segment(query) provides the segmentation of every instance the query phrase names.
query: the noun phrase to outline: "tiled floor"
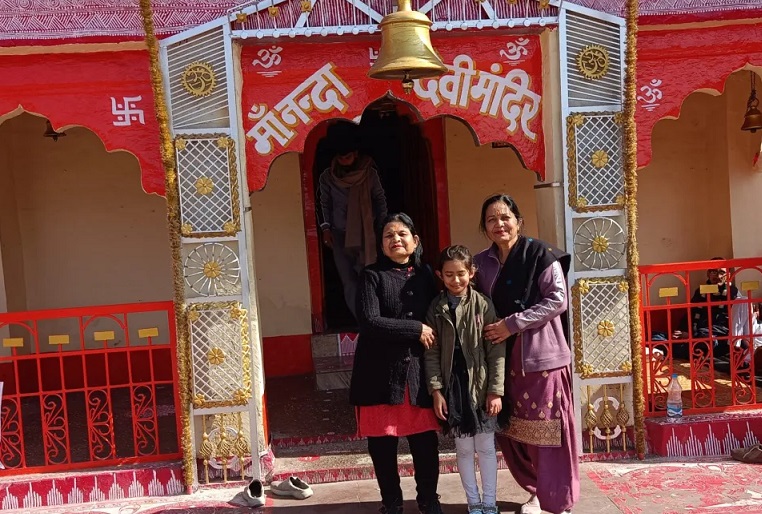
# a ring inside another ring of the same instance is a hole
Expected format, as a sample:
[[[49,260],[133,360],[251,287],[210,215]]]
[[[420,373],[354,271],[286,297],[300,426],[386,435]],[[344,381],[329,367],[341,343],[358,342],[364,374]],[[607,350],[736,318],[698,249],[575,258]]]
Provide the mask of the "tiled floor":
[[[266,395],[269,426],[273,440],[289,438],[302,438],[332,435],[354,435],[356,430],[354,409],[349,404],[348,389],[342,389],[327,391],[317,391],[314,375],[303,376],[269,378],[266,382]]]

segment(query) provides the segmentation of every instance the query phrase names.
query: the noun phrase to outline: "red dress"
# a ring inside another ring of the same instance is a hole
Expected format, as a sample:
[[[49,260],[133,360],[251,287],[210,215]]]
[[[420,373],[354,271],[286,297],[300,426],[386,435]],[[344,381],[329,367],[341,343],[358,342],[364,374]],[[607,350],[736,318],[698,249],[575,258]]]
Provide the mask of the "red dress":
[[[411,405],[408,388],[406,385],[403,403],[399,405],[378,405],[357,407],[358,436],[363,437],[373,437],[390,436],[401,437],[439,429],[440,426],[432,408],[423,408]]]

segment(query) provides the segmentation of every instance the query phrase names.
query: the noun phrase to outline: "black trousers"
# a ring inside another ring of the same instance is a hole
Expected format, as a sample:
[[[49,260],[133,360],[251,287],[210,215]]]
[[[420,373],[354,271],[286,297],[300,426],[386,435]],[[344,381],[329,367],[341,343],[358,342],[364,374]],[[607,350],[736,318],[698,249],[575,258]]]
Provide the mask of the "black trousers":
[[[435,430],[407,436],[413,460],[417,495],[416,499],[419,505],[426,505],[437,499],[437,488],[439,473],[438,439]],[[402,494],[397,460],[399,437],[389,436],[382,437],[368,437],[368,450],[371,457],[382,498],[382,503],[386,506],[402,505]]]

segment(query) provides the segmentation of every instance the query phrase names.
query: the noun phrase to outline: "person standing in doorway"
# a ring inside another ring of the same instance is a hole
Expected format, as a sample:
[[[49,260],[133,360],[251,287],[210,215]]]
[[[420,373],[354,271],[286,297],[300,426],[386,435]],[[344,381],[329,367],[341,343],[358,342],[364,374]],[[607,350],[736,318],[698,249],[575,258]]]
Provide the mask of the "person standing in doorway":
[[[339,122],[328,129],[328,139],[333,143],[334,157],[330,166],[321,175],[319,181],[320,225],[323,243],[332,249],[336,267],[342,282],[346,304],[356,319],[356,298],[359,273],[366,266],[375,262],[376,257],[375,230],[378,222],[387,216],[386,198],[376,166],[371,157],[360,153],[359,127],[349,122]]]

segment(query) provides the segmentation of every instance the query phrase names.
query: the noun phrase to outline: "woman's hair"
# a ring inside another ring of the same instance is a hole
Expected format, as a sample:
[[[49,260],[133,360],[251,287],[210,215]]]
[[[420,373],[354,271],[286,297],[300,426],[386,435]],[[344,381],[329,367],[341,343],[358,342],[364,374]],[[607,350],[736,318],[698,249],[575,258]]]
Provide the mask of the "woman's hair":
[[[517,220],[523,220],[520,211],[516,203],[511,196],[504,194],[496,194],[486,199],[483,204],[481,210],[481,215],[479,223],[479,228],[482,233],[486,235],[486,223],[485,219],[487,210],[492,204],[501,202],[508,206],[509,210],[513,213]]]
[[[412,236],[419,236],[412,219],[406,214],[401,212],[388,215],[379,226],[377,234],[377,245],[378,259],[390,260],[383,252],[383,236],[386,226],[391,223],[397,222],[403,224],[410,232]],[[423,246],[419,239],[418,245],[411,256],[412,264],[417,270],[423,266],[422,262]]]
[[[452,261],[457,261],[462,262],[464,266],[467,270],[471,270],[473,267],[473,258],[468,248],[461,245],[453,245],[444,249],[440,254],[436,269],[441,272],[445,263]]]

